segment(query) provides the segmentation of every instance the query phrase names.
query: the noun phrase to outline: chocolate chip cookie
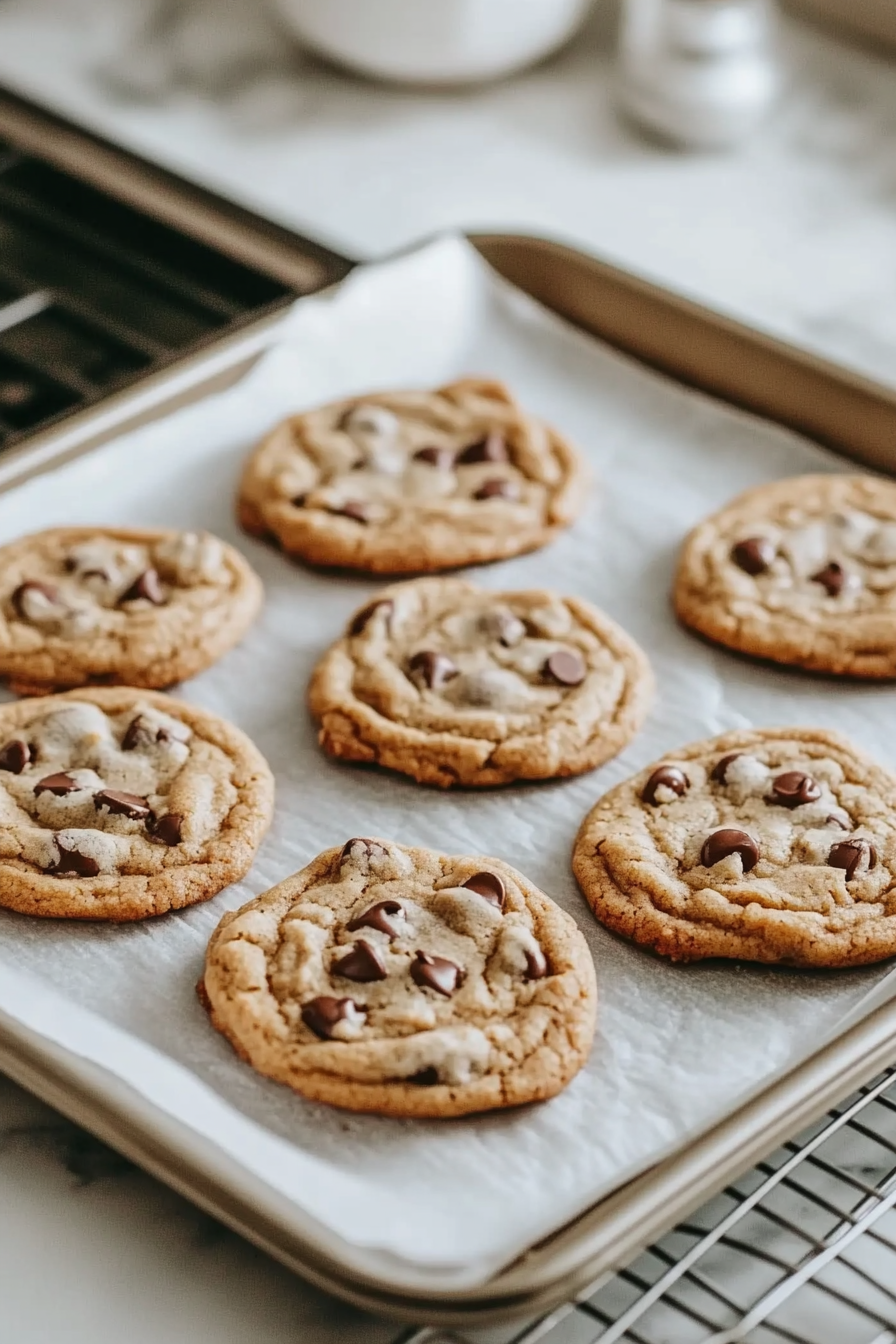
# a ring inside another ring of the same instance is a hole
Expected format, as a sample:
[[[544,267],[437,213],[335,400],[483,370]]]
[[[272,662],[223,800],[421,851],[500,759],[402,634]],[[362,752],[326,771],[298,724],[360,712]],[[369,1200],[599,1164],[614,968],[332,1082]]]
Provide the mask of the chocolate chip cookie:
[[[455,857],[377,839],[357,838],[319,855],[308,867],[221,921],[209,946],[201,993],[215,1026],[255,1069],[312,1099],[353,1110],[396,1116],[448,1117],[546,1099],[563,1089],[585,1063],[595,1031],[596,995],[594,966],[583,937],[571,918],[513,868],[495,859]]]
[[[210,534],[162,529],[56,528],[26,536],[0,548],[0,674],[18,694],[43,694],[59,689],[99,683],[164,688],[204,670],[240,641],[258,613],[263,599],[262,583],[240,553]]]
[[[573,871],[598,919],[613,930],[677,961],[722,957],[807,967],[850,967],[876,962],[896,955],[896,778],[837,734],[811,729],[769,729],[736,732],[688,746],[607,793],[586,817],[575,845]]]
[[[245,735],[211,713],[155,693],[122,688],[97,688],[0,705],[0,906],[26,914],[52,917],[132,921],[206,900],[247,872],[273,815],[273,779],[264,759]]]
[[[642,726],[652,694],[653,680],[645,654],[613,621],[586,602],[542,590],[504,593],[489,592],[457,578],[430,578],[389,587],[353,617],[346,632],[315,668],[309,692],[310,709],[320,724],[319,742],[327,753],[344,760],[380,764],[426,784],[486,786],[572,775],[592,769],[620,751]]]
[[[239,496],[239,520],[248,533],[274,541],[290,554],[313,564],[392,574],[429,572],[506,558],[543,546],[575,519],[585,498],[586,471],[582,458],[563,436],[523,411],[501,383],[468,378],[430,392],[394,392],[342,400],[291,418],[272,432],[254,452],[244,473]]]
[[[732,649],[814,671],[866,678],[896,677],[896,482],[860,475],[818,475],[783,480],[745,493],[694,529],[685,543],[675,584],[674,604],[681,621],[708,638]]]

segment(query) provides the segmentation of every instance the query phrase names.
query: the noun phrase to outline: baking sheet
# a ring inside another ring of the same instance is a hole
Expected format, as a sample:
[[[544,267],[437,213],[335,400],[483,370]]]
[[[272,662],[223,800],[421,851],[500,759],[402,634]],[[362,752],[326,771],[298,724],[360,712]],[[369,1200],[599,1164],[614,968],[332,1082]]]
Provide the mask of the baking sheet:
[[[357,1248],[364,1265],[407,1285],[439,1275],[446,1288],[477,1285],[531,1244],[717,1119],[775,1075],[810,1054],[851,1017],[895,989],[888,967],[838,974],[802,974],[732,964],[671,967],[617,941],[597,926],[570,877],[569,856],[579,821],[598,795],[614,783],[689,739],[753,724],[817,724],[846,731],[886,763],[896,757],[896,726],[889,687],[839,684],[755,666],[698,642],[675,625],[667,600],[671,571],[684,530],[739,489],[794,472],[841,468],[832,454],[665,381],[576,332],[494,277],[464,242],[448,238],[395,262],[359,271],[332,296],[301,301],[279,346],[239,385],[0,497],[0,541],[54,523],[137,523],[209,528],[242,547],[265,579],[266,611],[243,645],[181,693],[240,724],[266,754],[278,778],[276,822],[248,878],[203,907],[133,927],[73,926],[0,913],[0,1009],[129,1082],[138,1093],[183,1120]],[[477,582],[494,589],[547,585],[589,598],[618,618],[649,652],[660,685],[657,703],[645,730],[618,760],[578,780],[485,793],[436,793],[403,780],[337,765],[319,755],[303,699],[312,665],[376,583],[308,572],[238,533],[233,521],[233,493],[242,459],[254,440],[280,416],[316,401],[383,385],[425,385],[476,372],[507,378],[530,407],[576,439],[590,456],[601,483],[579,524],[547,551],[476,572]],[[306,1102],[253,1074],[209,1026],[194,993],[207,939],[220,916],[299,868],[322,848],[370,832],[452,852],[496,854],[523,870],[576,917],[596,957],[602,998],[599,1036],[587,1067],[562,1096],[540,1107],[445,1124],[351,1116]]]

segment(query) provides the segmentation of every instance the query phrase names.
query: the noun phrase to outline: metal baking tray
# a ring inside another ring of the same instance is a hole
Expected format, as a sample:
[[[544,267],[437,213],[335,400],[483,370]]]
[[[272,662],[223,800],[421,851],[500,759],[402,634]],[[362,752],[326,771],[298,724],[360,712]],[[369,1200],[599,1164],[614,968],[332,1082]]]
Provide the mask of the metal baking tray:
[[[585,1295],[733,1178],[896,1060],[896,1000],[882,1006],[704,1135],[599,1203],[479,1288],[451,1292],[436,1284],[409,1292],[349,1265],[348,1247],[309,1221],[294,1205],[229,1161],[187,1127],[158,1111],[105,1071],[54,1046],[0,1012],[0,1069],[306,1278],[358,1305],[408,1320],[467,1327],[537,1314]],[[896,392],[738,323],[649,282],[551,241],[504,235],[473,235],[472,240],[485,259],[509,280],[582,329],[684,383],[801,432],[858,461],[896,475]],[[186,236],[284,286],[290,296],[322,288],[348,272],[352,262],[265,222],[10,97],[0,96],[0,139]],[[91,407],[75,407],[52,425],[20,437],[0,455],[0,488],[91,448],[122,429],[235,380],[268,344],[283,312],[275,300],[271,309],[171,357],[165,366]]]

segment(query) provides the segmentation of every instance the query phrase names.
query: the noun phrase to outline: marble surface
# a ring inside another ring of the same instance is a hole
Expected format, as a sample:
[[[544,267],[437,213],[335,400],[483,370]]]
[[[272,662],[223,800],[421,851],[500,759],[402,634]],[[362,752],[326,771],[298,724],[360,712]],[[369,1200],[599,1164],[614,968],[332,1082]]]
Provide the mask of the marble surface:
[[[173,29],[147,27],[148,0],[0,0],[0,79],[164,162],[355,256],[377,256],[448,225],[523,228],[562,237],[888,381],[896,381],[896,82],[890,61],[789,23],[781,36],[790,78],[780,110],[760,135],[738,155],[690,157],[646,140],[618,119],[613,105],[611,0],[600,2],[592,25],[570,51],[516,81],[465,95],[388,90],[341,76],[296,50],[264,17],[257,0],[190,0]],[[326,1299],[0,1078],[0,1339],[25,1344],[107,1344],[175,1340],[184,1344],[390,1341],[399,1331]]]

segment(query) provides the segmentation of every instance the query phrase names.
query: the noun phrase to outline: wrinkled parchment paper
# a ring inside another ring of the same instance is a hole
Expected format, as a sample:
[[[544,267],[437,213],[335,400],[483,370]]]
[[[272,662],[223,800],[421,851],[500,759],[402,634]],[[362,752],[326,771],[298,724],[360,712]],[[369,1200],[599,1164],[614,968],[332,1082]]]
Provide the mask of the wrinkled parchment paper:
[[[248,879],[202,907],[133,927],[75,926],[0,913],[0,1008],[124,1079],[283,1192],[395,1282],[440,1276],[447,1287],[481,1282],[518,1253],[732,1108],[769,1078],[815,1050],[872,993],[886,996],[888,967],[848,973],[804,974],[728,964],[672,967],[615,940],[597,926],[570,876],[570,849],[584,813],[608,786],[689,740],[747,725],[817,724],[842,729],[888,764],[896,760],[896,722],[890,688],[836,683],[759,667],[697,641],[675,625],[667,598],[674,559],[685,530],[739,489],[794,472],[842,469],[832,454],[667,382],[575,332],[491,275],[465,243],[447,238],[401,260],[359,271],[332,296],[298,303],[283,341],[240,385],[0,497],[0,540],[62,522],[163,524],[211,529],[240,546],[262,574],[268,594],[265,614],[240,648],[184,688],[183,695],[239,723],[265,752],[278,778],[275,824]],[[232,501],[241,461],[255,439],[285,413],[346,393],[390,385],[428,385],[470,372],[505,377],[525,402],[583,445],[600,479],[584,518],[549,550],[478,572],[476,580],[493,589],[547,585],[591,599],[619,619],[650,653],[660,690],[647,728],[618,760],[578,780],[485,793],[439,793],[396,778],[329,763],[318,751],[303,700],[311,666],[377,584],[308,572],[237,532]],[[537,1108],[444,1124],[349,1116],[305,1101],[255,1075],[211,1028],[194,995],[206,941],[220,916],[304,865],[320,850],[360,832],[460,853],[496,854],[522,870],[577,918],[596,957],[602,998],[599,1035],[589,1065],[561,1097]]]

